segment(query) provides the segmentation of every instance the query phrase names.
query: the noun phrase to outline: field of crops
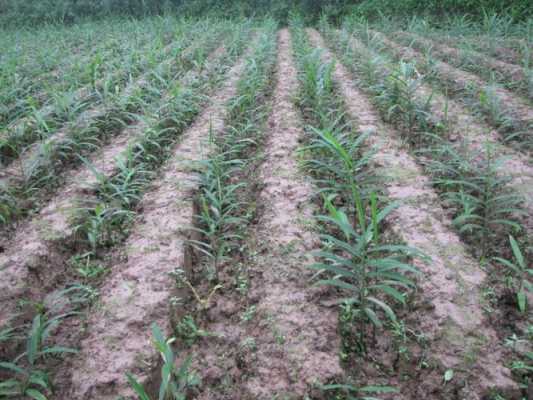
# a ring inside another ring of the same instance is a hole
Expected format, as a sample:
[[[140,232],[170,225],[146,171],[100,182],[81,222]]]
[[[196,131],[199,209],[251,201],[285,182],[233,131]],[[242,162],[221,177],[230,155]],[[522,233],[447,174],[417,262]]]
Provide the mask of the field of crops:
[[[112,400],[249,399],[533,400],[533,30],[516,28],[497,18],[481,26],[460,23],[437,30],[418,18],[402,28],[391,21],[373,24],[349,17],[338,27],[323,19],[313,28],[294,14],[287,28],[270,19],[228,20],[163,17],[1,31],[0,41],[0,399]]]

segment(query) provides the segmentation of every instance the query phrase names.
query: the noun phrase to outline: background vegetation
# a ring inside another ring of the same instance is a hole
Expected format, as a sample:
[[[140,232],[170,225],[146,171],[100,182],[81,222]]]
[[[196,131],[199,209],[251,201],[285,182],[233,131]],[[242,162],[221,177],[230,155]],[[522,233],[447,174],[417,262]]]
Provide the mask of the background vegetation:
[[[361,0],[298,0],[294,1],[274,0],[0,0],[0,23],[5,24],[29,25],[51,22],[71,23],[88,17],[99,18],[112,15],[125,15],[137,18],[149,15],[158,15],[168,12],[177,12],[181,14],[194,15],[214,14],[229,17],[270,15],[285,23],[291,11],[298,10],[310,19],[314,19],[322,12],[329,14],[335,21],[348,13],[373,18],[378,17],[384,13],[401,16],[424,15],[440,16],[451,12],[468,16],[477,19],[488,13],[498,13],[508,15],[517,21],[525,19],[533,14],[533,7],[529,0]]]

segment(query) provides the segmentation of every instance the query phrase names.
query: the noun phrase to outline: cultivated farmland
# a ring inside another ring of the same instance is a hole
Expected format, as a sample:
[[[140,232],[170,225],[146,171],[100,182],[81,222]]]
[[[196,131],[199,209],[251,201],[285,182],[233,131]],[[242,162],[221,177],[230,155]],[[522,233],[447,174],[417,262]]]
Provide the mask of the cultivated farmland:
[[[286,27],[272,19],[221,20],[163,17],[3,31],[0,45],[0,399],[142,399],[365,399],[520,400],[533,398],[532,296],[533,250],[533,48],[531,31],[515,31],[498,19],[465,28],[460,21],[447,29],[430,28],[423,19],[414,19],[405,27],[389,21],[375,25],[354,17],[334,26],[325,16],[313,27],[294,13]]]

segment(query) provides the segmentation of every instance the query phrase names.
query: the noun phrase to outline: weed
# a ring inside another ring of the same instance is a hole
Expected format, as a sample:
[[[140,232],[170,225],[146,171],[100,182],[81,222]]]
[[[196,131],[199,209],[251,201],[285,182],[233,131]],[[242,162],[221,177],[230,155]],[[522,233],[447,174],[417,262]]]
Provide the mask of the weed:
[[[199,381],[190,371],[191,357],[186,358],[179,368],[176,365],[176,357],[171,346],[175,339],[174,338],[166,339],[158,325],[154,323],[152,326],[153,344],[155,348],[159,353],[163,362],[161,369],[161,380],[158,397],[159,400],[186,400],[188,390],[193,387],[198,385]],[[148,394],[144,386],[131,374],[127,373],[127,378],[130,385],[136,394],[139,400],[150,400],[151,398]]]
[[[182,277],[182,281],[189,287],[193,295],[199,306],[200,310],[204,311],[210,308],[211,304],[211,299],[219,289],[222,289],[222,285],[218,284],[211,289],[206,297],[204,298],[201,297],[198,292],[190,282]]]
[[[250,306],[245,310],[241,316],[241,321],[245,323],[249,322],[255,317],[256,313],[256,307],[257,306],[253,305],[251,306]]]
[[[201,329],[197,326],[193,316],[187,315],[176,325],[175,330],[177,338],[181,339],[187,346],[191,346],[197,342],[201,338],[213,336],[214,334]]]
[[[100,263],[95,263],[92,259],[93,254],[90,252],[86,253],[73,256],[69,261],[69,263],[75,270],[78,275],[83,278],[87,280],[93,279],[97,278],[106,272],[105,266]]]

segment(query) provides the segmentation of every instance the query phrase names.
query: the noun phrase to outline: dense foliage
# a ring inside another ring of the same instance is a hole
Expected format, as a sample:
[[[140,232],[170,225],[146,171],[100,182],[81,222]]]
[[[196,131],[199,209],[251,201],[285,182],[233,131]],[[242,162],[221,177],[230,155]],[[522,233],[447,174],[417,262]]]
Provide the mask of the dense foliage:
[[[320,13],[325,12],[335,20],[348,13],[372,18],[384,14],[406,16],[417,14],[438,15],[459,13],[469,15],[476,18],[486,13],[496,12],[510,15],[514,20],[521,20],[533,15],[533,8],[529,0],[429,0],[425,1],[415,0],[298,0],[294,1],[274,0],[241,0],[235,1],[221,0],[56,0],[0,0],[0,13],[2,23],[30,24],[46,22],[65,22],[70,23],[85,17],[101,17],[109,15],[126,15],[136,17],[161,14],[170,11],[195,15],[215,14],[228,17],[270,15],[285,23],[291,11],[298,10],[310,19],[316,18]]]
[[[533,8],[532,3],[528,0],[428,0],[424,1],[416,0],[363,0],[356,2],[350,2],[358,4],[351,9],[359,14],[369,17],[375,17],[381,14],[389,14],[403,16],[411,16],[414,14],[423,14],[439,16],[450,14],[458,14],[472,17],[477,19],[488,13],[508,14],[516,20],[521,20],[533,15]]]

